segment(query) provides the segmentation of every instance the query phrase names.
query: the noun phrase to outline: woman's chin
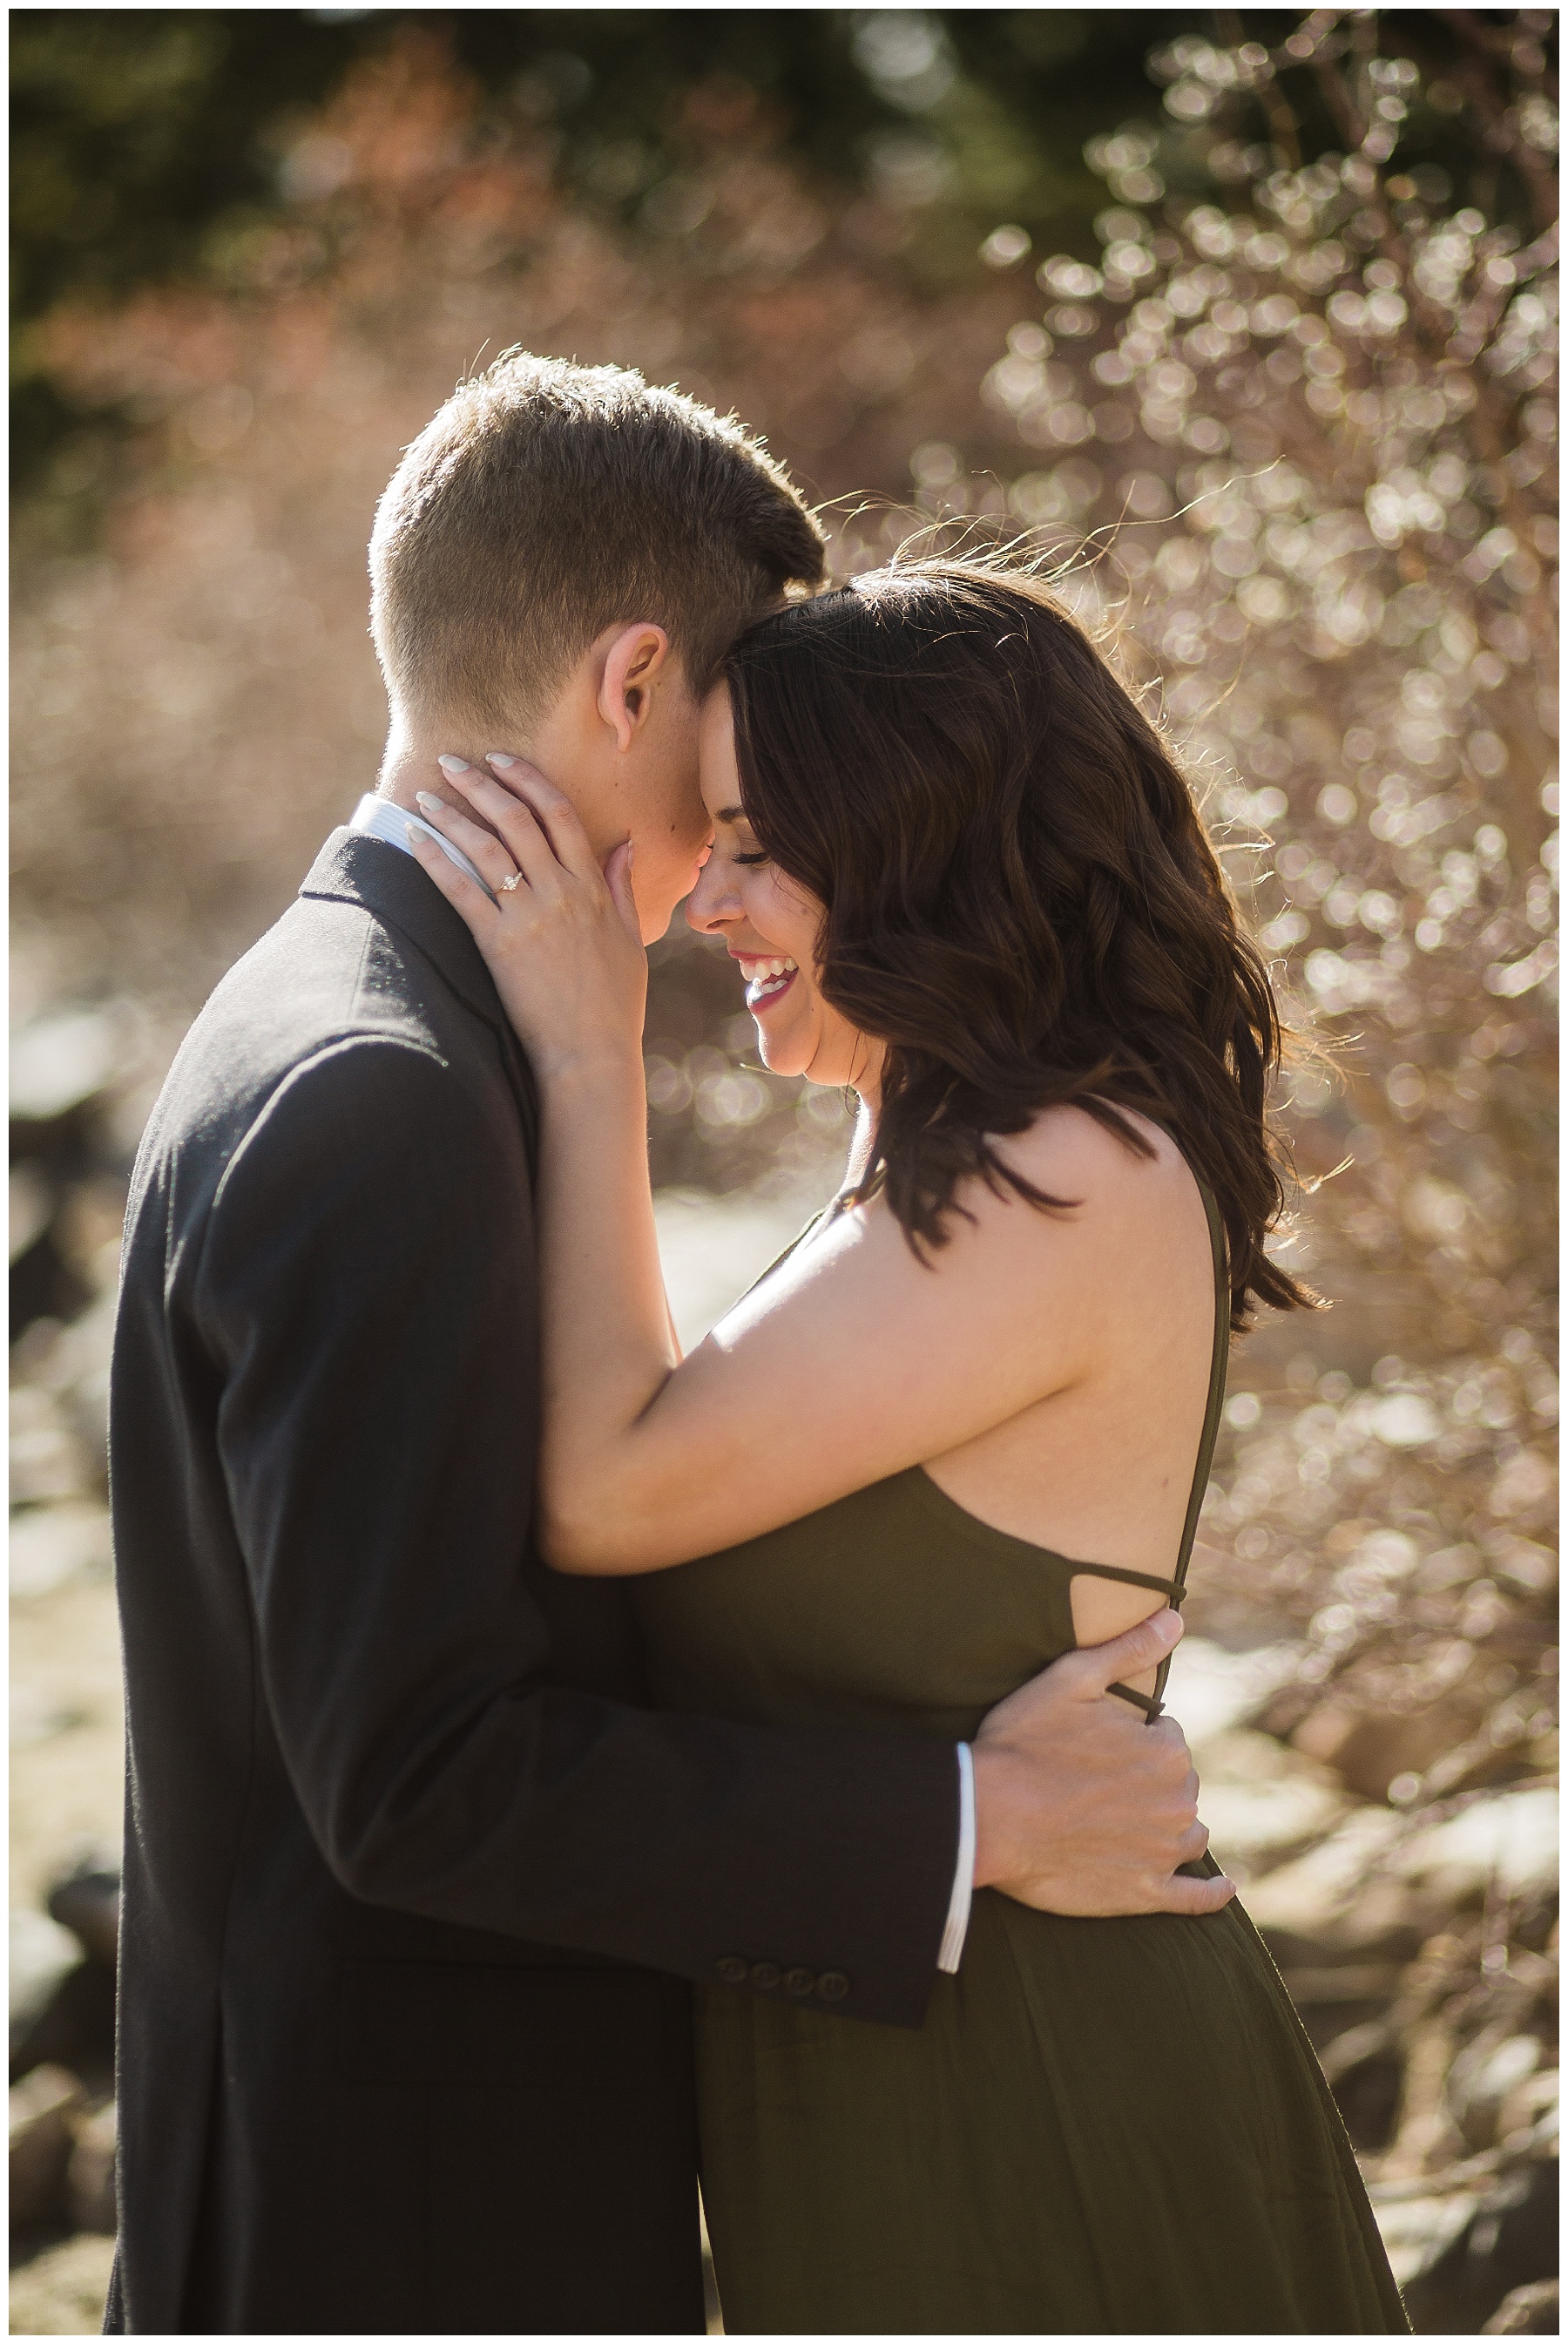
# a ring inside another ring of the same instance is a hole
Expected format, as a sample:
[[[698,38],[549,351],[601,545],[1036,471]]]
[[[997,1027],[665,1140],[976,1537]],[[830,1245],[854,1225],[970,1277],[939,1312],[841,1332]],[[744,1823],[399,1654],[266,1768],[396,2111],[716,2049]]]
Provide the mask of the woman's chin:
[[[800,1053],[790,1049],[787,1041],[771,1037],[759,1021],[757,1027],[759,1056],[769,1071],[780,1076],[797,1076],[805,1071]]]

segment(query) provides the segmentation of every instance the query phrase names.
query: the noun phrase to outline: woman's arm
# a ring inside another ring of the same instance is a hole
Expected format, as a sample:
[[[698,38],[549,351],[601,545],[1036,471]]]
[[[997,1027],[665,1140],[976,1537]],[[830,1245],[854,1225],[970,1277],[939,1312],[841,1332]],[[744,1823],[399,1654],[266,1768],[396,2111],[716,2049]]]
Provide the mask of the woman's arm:
[[[916,1259],[881,1204],[848,1210],[729,1316],[683,1363],[669,1331],[648,1183],[640,1032],[646,970],[622,849],[601,875],[570,803],[539,778],[527,780],[528,806],[498,783],[470,773],[460,784],[506,844],[448,812],[439,823],[497,886],[517,864],[520,884],[490,902],[432,845],[419,858],[473,931],[533,1062],[542,1094],[540,1194],[545,1418],[541,1459],[542,1532],[547,1557],[560,1570],[606,1575],[662,1568],[756,1535],[884,1476],[943,1454],[1071,1381],[1093,1351],[1102,1290],[1089,1271],[1107,1240],[1102,1207],[1051,1217],[975,1187],[947,1246],[929,1267]],[[1085,1194],[1070,1161],[1083,1118],[1067,1118],[1054,1169],[1030,1168],[1059,1193]]]

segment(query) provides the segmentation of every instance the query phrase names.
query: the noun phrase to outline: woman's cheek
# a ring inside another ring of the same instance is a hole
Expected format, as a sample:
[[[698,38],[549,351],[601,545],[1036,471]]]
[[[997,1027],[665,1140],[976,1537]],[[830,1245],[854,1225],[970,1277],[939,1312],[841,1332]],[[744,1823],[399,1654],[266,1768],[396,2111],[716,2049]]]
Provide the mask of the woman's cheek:
[[[776,935],[781,946],[804,965],[809,962],[811,955],[808,938],[814,935],[814,925],[796,893],[775,875],[770,877],[769,892],[770,900],[768,911],[771,933]]]

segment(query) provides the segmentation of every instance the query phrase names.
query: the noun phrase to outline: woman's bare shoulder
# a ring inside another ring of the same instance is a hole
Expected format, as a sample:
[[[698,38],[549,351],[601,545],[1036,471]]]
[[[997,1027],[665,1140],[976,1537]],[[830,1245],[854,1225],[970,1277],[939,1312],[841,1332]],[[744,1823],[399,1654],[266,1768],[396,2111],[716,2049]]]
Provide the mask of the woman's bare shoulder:
[[[1168,1133],[1141,1116],[1128,1117],[1146,1153],[1079,1107],[1042,1109],[1026,1131],[990,1142],[1001,1162],[1064,1209],[1039,1208],[1007,1183],[975,1175],[960,1183],[945,1222],[942,1244],[910,1247],[884,1193],[844,1213],[732,1314],[731,1324],[856,1260],[858,1282],[871,1280],[863,1298],[890,1301],[897,1294],[940,1311],[944,1327],[1040,1325],[1041,1307],[1102,1305],[1119,1284],[1135,1293],[1182,1253],[1207,1259],[1206,1222],[1193,1176]]]
[[[1188,1218],[1196,1198],[1195,1180],[1182,1153],[1167,1131],[1138,1113],[1121,1109],[1123,1129],[1116,1129],[1080,1106],[1045,1107],[1024,1133],[992,1141],[1000,1157],[1041,1192],[1071,1204],[1077,1211],[1060,1218],[1103,1228],[1127,1216]],[[1131,1130],[1141,1146],[1131,1144],[1126,1132]]]

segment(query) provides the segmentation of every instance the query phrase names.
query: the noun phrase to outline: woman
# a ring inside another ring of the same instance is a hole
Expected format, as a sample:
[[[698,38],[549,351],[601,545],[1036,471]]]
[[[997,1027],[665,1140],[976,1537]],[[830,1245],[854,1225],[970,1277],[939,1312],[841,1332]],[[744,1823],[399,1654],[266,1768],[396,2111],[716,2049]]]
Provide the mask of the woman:
[[[662,1698],[758,1721],[878,1724],[962,1736],[997,1699],[1076,1642],[1100,1642],[1180,1595],[1221,1401],[1227,1340],[1259,1300],[1289,1308],[1306,1298],[1263,1248],[1281,1200],[1263,1123],[1279,1031],[1264,969],[1243,939],[1186,788],[1152,732],[1081,632],[1028,574],[931,561],[883,572],[774,616],[739,642],[703,712],[701,776],[714,841],[688,914],[739,962],[769,1066],[858,1091],[860,1110],[845,1187],[787,1256],[684,1362],[669,1331],[648,1192],[639,1045],[644,979],[624,849],[600,875],[567,802],[534,780],[520,808],[474,775],[464,784],[505,845],[450,813],[440,823],[498,892],[491,904],[432,848],[420,859],[469,921],[541,1082],[547,1409],[541,1535],[558,1570],[632,1575]],[[854,2025],[789,1998],[710,1989],[699,2004],[705,2197],[726,2320],[733,2331],[1402,2332],[1406,2325],[1342,2125],[1277,1974],[1241,1911],[1101,1920],[1044,1915],[981,1891],[957,1975],[940,1977],[920,2031]],[[1152,1711],[1154,1680],[1118,1690]]]

